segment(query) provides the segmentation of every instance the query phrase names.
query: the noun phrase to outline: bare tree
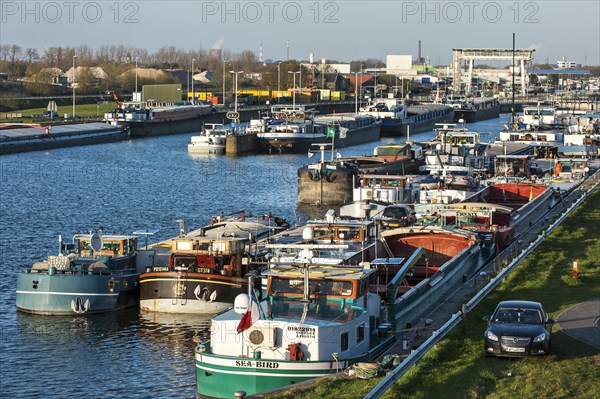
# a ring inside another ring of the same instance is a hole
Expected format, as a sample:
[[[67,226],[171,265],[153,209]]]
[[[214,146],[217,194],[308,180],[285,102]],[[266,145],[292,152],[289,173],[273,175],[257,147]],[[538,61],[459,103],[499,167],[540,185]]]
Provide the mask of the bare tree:
[[[247,50],[238,54],[234,59],[234,64],[237,70],[242,70],[248,72],[254,72],[258,70],[259,63],[255,53],[251,51]]]
[[[11,47],[11,45],[9,44],[2,44],[4,45],[0,45],[0,56],[3,62],[4,61],[8,61],[10,57]]]
[[[178,64],[179,60],[178,59],[178,53],[177,49],[173,46],[167,47],[161,47],[156,54],[157,58],[157,61],[161,68],[166,68],[171,69]]]
[[[30,65],[34,62],[38,62],[40,58],[38,52],[36,48],[27,48],[25,51],[27,64]]]

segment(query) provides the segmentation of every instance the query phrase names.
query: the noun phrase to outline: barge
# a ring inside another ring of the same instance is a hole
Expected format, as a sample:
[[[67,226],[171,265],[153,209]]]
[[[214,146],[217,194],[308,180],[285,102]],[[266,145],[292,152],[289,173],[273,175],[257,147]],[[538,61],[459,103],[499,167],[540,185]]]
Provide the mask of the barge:
[[[293,153],[308,152],[313,144],[330,143],[343,147],[356,145],[378,140],[381,132],[381,121],[372,116],[356,114],[342,114],[315,116],[313,110],[308,110],[301,106],[292,107],[274,106],[271,111],[273,118],[263,120],[264,130],[257,133],[259,144],[271,153],[274,151],[280,153]]]
[[[247,259],[255,243],[287,227],[285,220],[267,215],[253,216],[242,211],[239,216],[219,216],[212,219],[211,224],[190,232],[185,232],[167,242],[156,244],[159,265],[147,268],[140,278],[140,306],[142,311],[150,312],[214,314],[232,306],[236,294],[247,291],[247,280],[244,276],[249,272],[259,273]]]
[[[115,126],[124,126],[132,138],[139,138],[163,135],[177,134],[195,131],[201,126],[203,118],[209,115],[213,112],[213,106],[205,104],[179,104],[169,103],[157,104],[149,102],[123,102],[120,107],[111,112],[104,114],[103,120],[108,124]]]
[[[79,123],[75,124],[59,124],[43,126],[39,125],[10,124],[0,125],[0,154],[6,154],[32,151],[45,150],[55,148],[96,144],[121,141],[129,138],[126,132],[121,126],[108,126],[102,123]]]

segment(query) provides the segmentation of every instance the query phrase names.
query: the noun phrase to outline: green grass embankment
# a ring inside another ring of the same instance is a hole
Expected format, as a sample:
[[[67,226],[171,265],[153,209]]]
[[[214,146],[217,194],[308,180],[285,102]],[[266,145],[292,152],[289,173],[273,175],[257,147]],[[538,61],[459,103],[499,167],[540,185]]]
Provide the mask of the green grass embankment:
[[[513,299],[540,301],[553,318],[574,304],[600,297],[600,190],[597,190],[571,215],[486,298],[443,340],[439,343],[382,397],[387,399],[474,398],[583,398],[596,399],[600,397],[600,351],[567,335],[554,327],[551,355],[541,358],[485,358],[483,348],[483,334],[487,326],[482,317],[491,313],[499,301]],[[382,378],[366,380],[325,379],[308,388],[291,390],[276,397],[282,398],[361,398],[371,390]],[[580,278],[576,281],[571,276],[572,261],[578,259]]]
[[[107,112],[114,110],[116,107],[116,103],[112,101],[103,102],[99,105],[95,103],[76,103],[76,116],[79,118],[91,118],[102,117]],[[12,111],[8,112],[12,114],[22,114],[21,118],[0,121],[1,122],[16,122],[14,121],[29,123],[34,121],[38,122],[42,120],[41,118],[31,118],[35,115],[42,115],[43,112],[47,110],[47,106],[40,108],[30,108]],[[61,101],[57,101],[57,108],[58,118],[54,121],[62,121],[65,114],[72,115],[73,111],[72,102]],[[44,122],[50,122],[50,119],[43,119]]]

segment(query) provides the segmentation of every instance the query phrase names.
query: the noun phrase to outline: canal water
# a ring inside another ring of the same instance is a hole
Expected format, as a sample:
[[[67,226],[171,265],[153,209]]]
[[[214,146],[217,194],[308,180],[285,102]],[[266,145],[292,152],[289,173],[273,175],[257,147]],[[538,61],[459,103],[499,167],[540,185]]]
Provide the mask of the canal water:
[[[146,228],[159,230],[152,240],[166,239],[177,234],[177,219],[187,219],[190,229],[205,225],[211,216],[243,210],[284,216],[291,222],[303,223],[310,214],[324,214],[327,209],[297,208],[297,168],[303,163],[314,162],[318,156],[308,159],[307,154],[259,155],[237,157],[189,155],[187,145],[193,133],[113,143],[0,156],[0,398],[60,398],[193,398],[195,394],[194,345],[207,337],[210,318],[195,316],[140,314],[138,309],[81,317],[55,317],[30,315],[17,312],[15,306],[15,288],[18,270],[58,252],[58,233],[67,238],[78,232],[103,228],[107,231],[128,233]],[[506,119],[504,115],[497,119],[471,124],[468,128],[481,134],[483,142],[494,140]],[[393,143],[398,139],[386,138],[377,143],[335,149],[343,156],[372,154],[375,145]],[[410,136],[417,141],[433,138],[433,131]]]

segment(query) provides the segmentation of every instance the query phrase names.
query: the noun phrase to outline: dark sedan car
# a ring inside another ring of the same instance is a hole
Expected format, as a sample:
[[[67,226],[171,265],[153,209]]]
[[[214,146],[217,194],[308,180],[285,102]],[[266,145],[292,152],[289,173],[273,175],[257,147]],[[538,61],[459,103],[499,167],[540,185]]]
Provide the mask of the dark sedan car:
[[[485,356],[501,356],[512,357],[546,355],[550,354],[552,328],[554,321],[544,311],[540,303],[528,301],[504,301],[499,303],[492,316],[487,316],[483,318],[488,322],[488,327],[484,335],[485,351]]]
[[[415,213],[411,207],[407,205],[399,205],[388,205],[383,211],[380,217],[374,218],[378,221],[381,222],[382,226],[388,228],[393,228],[410,226],[416,223],[417,219]]]

